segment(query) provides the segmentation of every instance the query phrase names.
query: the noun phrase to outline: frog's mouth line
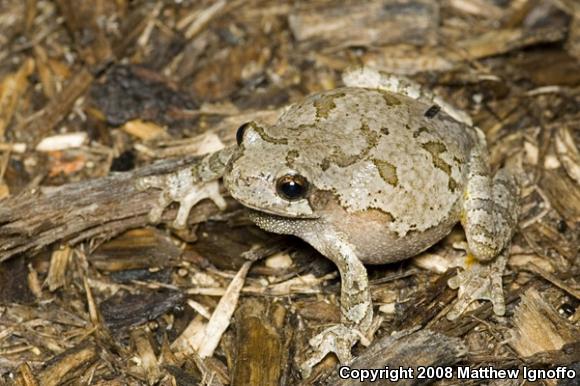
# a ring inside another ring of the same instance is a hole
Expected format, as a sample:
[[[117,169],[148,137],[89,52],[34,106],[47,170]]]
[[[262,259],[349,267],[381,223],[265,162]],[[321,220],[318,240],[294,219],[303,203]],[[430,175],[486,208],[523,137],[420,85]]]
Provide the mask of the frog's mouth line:
[[[293,219],[310,219],[312,220],[319,219],[321,216],[315,214],[309,215],[303,214],[305,215],[292,215],[286,212],[278,212],[271,209],[267,209],[250,204],[244,201],[234,197],[237,201],[252,212],[256,212],[256,217],[260,214],[265,214],[271,216],[280,218]]]
[[[262,210],[258,210],[251,208],[247,207],[249,213],[251,218],[266,217],[276,219],[283,219],[288,220],[286,219],[307,220],[316,220],[320,218],[320,216],[315,216],[307,217],[301,216],[299,217],[285,216],[269,211],[269,212]]]

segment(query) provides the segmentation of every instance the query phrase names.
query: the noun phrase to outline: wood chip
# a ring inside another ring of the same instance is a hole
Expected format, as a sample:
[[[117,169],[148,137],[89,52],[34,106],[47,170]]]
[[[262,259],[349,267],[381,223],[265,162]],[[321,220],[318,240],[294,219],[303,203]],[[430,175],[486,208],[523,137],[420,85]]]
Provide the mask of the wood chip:
[[[285,360],[286,355],[282,355],[284,334],[274,326],[266,304],[254,299],[249,299],[240,306],[236,312],[236,346],[238,351],[236,356],[244,361],[236,360],[232,374],[236,385],[252,385],[261,384],[265,385],[276,384],[284,370]]]
[[[437,3],[430,0],[384,0],[379,1],[369,1],[364,3],[338,4],[320,7],[314,7],[306,3],[304,7],[292,13],[289,17],[289,24],[296,39],[300,42],[323,43],[325,47],[364,46],[372,46],[399,43],[403,42],[415,45],[425,45],[433,42],[436,36],[435,29],[438,23],[439,9]]]
[[[50,292],[52,292],[66,284],[66,278],[67,268],[71,258],[73,250],[69,246],[64,246],[61,248],[56,250],[52,253],[49,271],[46,280]]]
[[[160,378],[161,374],[158,362],[153,348],[150,341],[151,338],[150,333],[146,328],[138,328],[131,331],[131,339],[136,348],[139,360],[138,367],[141,371],[143,376],[149,385],[155,384]]]
[[[15,112],[18,103],[28,88],[28,82],[27,77],[31,75],[35,67],[34,60],[29,58],[30,59],[25,60],[16,72],[5,77],[0,82],[0,140],[3,140],[6,129],[10,123]]]
[[[580,332],[577,327],[570,324],[564,319],[545,301],[537,290],[533,289],[529,289],[522,297],[520,303],[516,309],[514,316],[514,322],[515,326],[512,332],[513,337],[510,341],[510,345],[522,356],[530,356],[541,352],[561,349],[565,344],[570,343],[577,342]]]
[[[204,334],[205,338],[198,350],[200,357],[205,358],[213,355],[214,351],[217,347],[222,335],[228,327],[230,323],[231,317],[236,308],[241,289],[248,271],[253,262],[246,262],[238,272],[229,285],[226,292],[218,304],[204,330]]]
[[[580,144],[575,144],[570,129],[566,127],[562,127],[557,132],[555,138],[555,145],[559,160],[561,161],[569,176],[580,186],[580,152],[579,150]]]
[[[82,367],[96,359],[97,355],[97,347],[90,345],[84,345],[67,351],[59,356],[57,360],[39,373],[38,377],[40,385],[47,386],[56,386],[62,384],[63,379],[75,379],[80,375],[76,372]]]
[[[147,122],[137,119],[126,122],[121,128],[126,132],[145,141],[147,141],[162,138],[167,136],[167,133],[165,129],[151,122]]]
[[[87,133],[83,132],[78,132],[76,133],[70,133],[57,135],[43,138],[38,144],[35,149],[38,151],[44,152],[59,151],[73,148],[77,148],[83,145],[87,140]]]

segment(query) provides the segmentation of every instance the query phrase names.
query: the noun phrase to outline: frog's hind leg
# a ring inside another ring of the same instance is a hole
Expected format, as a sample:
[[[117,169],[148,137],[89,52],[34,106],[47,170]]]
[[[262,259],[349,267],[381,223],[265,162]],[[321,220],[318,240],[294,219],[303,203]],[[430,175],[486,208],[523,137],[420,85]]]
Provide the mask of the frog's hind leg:
[[[471,126],[473,125],[471,117],[465,112],[452,106],[435,93],[408,78],[399,75],[391,74],[366,66],[357,66],[346,69],[342,76],[343,83],[348,87],[373,88],[390,92],[404,95],[429,105],[435,105],[442,109],[443,111],[456,120]]]
[[[465,231],[469,248],[478,261],[489,261],[496,257],[509,243],[517,224],[519,191],[517,181],[506,169],[500,169],[492,180],[487,161],[480,152],[475,152],[470,158],[463,210],[461,221]]]
[[[474,300],[488,300],[492,302],[495,314],[502,316],[505,312],[505,307],[502,286],[502,277],[509,252],[509,244],[517,223],[519,191],[517,183],[507,170],[502,169],[491,179],[486,160],[479,152],[471,157],[462,217],[461,221],[465,231],[468,243],[468,253],[465,270],[449,281],[451,288],[459,288],[458,300],[447,316],[450,320],[457,318]]]

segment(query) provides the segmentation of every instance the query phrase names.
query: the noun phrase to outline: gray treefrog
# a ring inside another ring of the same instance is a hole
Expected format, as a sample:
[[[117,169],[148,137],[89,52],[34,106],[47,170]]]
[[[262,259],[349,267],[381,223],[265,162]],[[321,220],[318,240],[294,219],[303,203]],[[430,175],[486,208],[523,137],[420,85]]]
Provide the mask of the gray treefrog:
[[[410,80],[386,74],[367,67],[348,70],[343,76],[345,87],[318,93],[290,106],[272,127],[253,122],[242,125],[237,134],[238,144],[207,156],[194,170],[186,169],[170,175],[145,178],[138,183],[141,189],[153,187],[163,189],[158,206],[150,211],[151,221],[158,221],[165,207],[175,200],[181,204],[175,223],[176,227],[184,227],[191,207],[204,198],[210,198],[220,207],[224,206],[216,181],[221,177],[230,195],[249,209],[252,220],[260,227],[271,232],[299,236],[336,264],[341,274],[341,324],[332,327],[311,339],[312,353],[301,367],[304,375],[330,352],[334,352],[342,364],[351,361],[351,347],[371,330],[373,311],[365,264],[389,263],[415,256],[446,236],[458,221],[464,227],[473,264],[449,283],[460,288],[459,298],[447,316],[455,319],[473,300],[484,299],[492,301],[495,313],[501,315],[505,312],[501,278],[505,266],[507,250],[517,221],[519,191],[515,179],[503,168],[493,178],[489,170],[486,141],[483,134],[464,112],[454,109],[437,96],[422,89]]]

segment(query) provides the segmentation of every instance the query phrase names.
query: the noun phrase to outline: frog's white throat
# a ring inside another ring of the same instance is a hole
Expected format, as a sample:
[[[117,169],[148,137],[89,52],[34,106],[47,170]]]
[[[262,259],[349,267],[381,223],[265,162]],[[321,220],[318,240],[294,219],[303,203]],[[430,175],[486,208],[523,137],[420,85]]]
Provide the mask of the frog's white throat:
[[[266,231],[279,234],[287,234],[301,237],[306,229],[313,225],[318,221],[318,217],[304,218],[300,218],[286,217],[249,208],[248,212],[250,220],[256,224],[260,228]]]

